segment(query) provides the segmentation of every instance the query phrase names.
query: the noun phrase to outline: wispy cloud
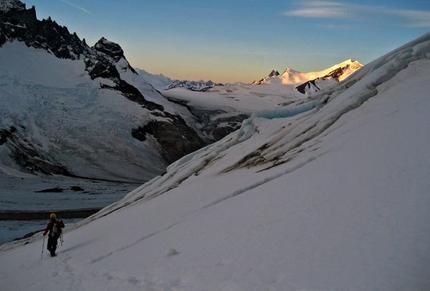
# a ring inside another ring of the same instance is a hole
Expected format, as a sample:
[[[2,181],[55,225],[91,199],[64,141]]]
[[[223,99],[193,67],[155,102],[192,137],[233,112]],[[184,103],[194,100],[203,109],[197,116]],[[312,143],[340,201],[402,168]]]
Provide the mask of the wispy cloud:
[[[284,13],[285,15],[290,16],[306,17],[315,18],[346,18],[352,16],[351,5],[345,4],[339,2],[323,1],[303,1],[297,9],[291,10]]]
[[[430,11],[407,10],[406,10],[389,10],[391,11],[387,11],[393,15],[405,18],[408,22],[405,26],[412,27],[430,27]]]
[[[430,11],[410,10],[393,9],[388,7],[367,5],[359,5],[334,1],[303,1],[301,2],[297,2],[297,8],[284,12],[284,15],[289,16],[310,18],[333,19],[345,19],[358,20],[369,19],[370,17],[383,16],[387,16],[403,18],[402,24],[407,27],[430,27]]]
[[[71,2],[66,0],[62,0],[62,2],[63,2],[70,5],[71,6],[80,10],[90,15],[91,15],[93,14],[86,9],[75,4]]]

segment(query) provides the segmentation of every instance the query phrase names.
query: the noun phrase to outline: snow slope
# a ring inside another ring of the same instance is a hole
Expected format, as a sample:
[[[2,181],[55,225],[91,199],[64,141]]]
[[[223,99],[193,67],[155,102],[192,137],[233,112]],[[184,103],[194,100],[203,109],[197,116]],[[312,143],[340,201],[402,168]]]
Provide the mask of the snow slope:
[[[321,92],[297,107],[290,105],[257,113],[243,123],[241,129],[218,142],[185,157],[170,165],[166,174],[156,178],[131,192],[123,199],[82,222],[68,228],[58,258],[40,257],[43,242],[40,234],[26,242],[2,246],[0,257],[0,290],[283,290],[430,290],[430,284],[430,212],[429,179],[430,173],[429,134],[430,86],[430,33],[372,62],[337,86]]]

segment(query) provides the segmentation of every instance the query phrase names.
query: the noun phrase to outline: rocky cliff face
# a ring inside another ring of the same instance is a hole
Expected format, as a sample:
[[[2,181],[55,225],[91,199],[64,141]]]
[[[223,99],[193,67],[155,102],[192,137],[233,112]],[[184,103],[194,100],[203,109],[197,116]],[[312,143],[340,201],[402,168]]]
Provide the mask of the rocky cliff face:
[[[123,147],[128,148],[129,155],[126,163],[144,164],[144,170],[150,171],[151,175],[160,173],[162,167],[175,160],[206,145],[203,141],[174,110],[160,93],[142,80],[128,62],[120,45],[102,38],[91,48],[74,33],[70,33],[66,27],[59,25],[51,19],[37,20],[35,8],[26,9],[25,4],[17,0],[1,1],[0,12],[0,56],[3,52],[2,47],[13,42],[25,43],[26,47],[45,51],[61,60],[70,60],[80,64],[84,62],[84,71],[78,73],[78,77],[87,74],[92,81],[79,77],[85,84],[77,84],[77,88],[53,88],[42,85],[34,85],[35,81],[16,80],[12,68],[3,72],[5,78],[18,82],[19,86],[13,87],[5,81],[0,86],[0,100],[4,106],[0,110],[9,117],[0,121],[0,155],[8,155],[8,159],[0,157],[0,162],[7,161],[7,166],[17,167],[19,171],[35,173],[87,176],[86,170],[80,171],[76,166],[71,166],[73,157],[54,151],[34,142],[43,139],[50,143],[54,143],[54,137],[50,135],[48,127],[58,119],[57,112],[50,108],[40,108],[40,113],[34,113],[40,119],[31,130],[24,120],[25,111],[32,106],[34,111],[39,110],[32,103],[37,98],[39,102],[48,104],[55,103],[58,108],[64,107],[63,115],[80,114],[84,111],[74,112],[60,104],[70,103],[71,97],[82,96],[80,102],[86,104],[70,105],[72,107],[82,107],[92,115],[99,110],[91,99],[107,96],[119,96],[125,99],[116,101],[130,109],[121,109],[109,104],[101,104],[116,114],[120,114],[118,122],[124,128],[128,128],[127,144],[113,151],[118,164],[123,164]],[[112,145],[97,145],[97,138],[92,138],[91,145],[82,144],[83,148],[93,147],[99,151],[104,148],[114,149],[116,141],[111,139]],[[29,106],[11,114],[8,106],[13,107],[13,97]],[[86,116],[87,120],[79,120],[80,126],[90,128],[95,126],[93,120],[100,120],[98,116]],[[99,162],[104,164],[103,168],[115,172],[114,165],[106,165],[106,161]],[[56,140],[79,139],[77,135],[64,138],[56,136]],[[73,149],[75,155],[84,155],[85,150]],[[43,125],[47,136],[41,137],[41,129],[35,127]],[[96,131],[105,136],[101,131],[110,131],[100,126]],[[106,174],[94,174],[97,169],[92,172],[93,178],[101,177]],[[141,151],[149,151],[150,161]],[[39,73],[35,71],[28,74],[37,77]],[[19,88],[26,91],[24,95],[18,92]],[[133,110],[135,118],[130,116],[129,110]],[[133,162],[133,152],[139,152]],[[157,164],[151,171],[151,162]],[[81,87],[87,88],[83,94]],[[60,66],[54,69],[61,72]],[[127,124],[121,124],[127,118]],[[81,160],[90,160],[83,156]],[[7,62],[7,55],[2,59]],[[108,119],[115,119],[115,114]],[[72,123],[67,127],[75,127]],[[106,153],[100,156],[112,155]],[[86,134],[80,131],[79,135]]]

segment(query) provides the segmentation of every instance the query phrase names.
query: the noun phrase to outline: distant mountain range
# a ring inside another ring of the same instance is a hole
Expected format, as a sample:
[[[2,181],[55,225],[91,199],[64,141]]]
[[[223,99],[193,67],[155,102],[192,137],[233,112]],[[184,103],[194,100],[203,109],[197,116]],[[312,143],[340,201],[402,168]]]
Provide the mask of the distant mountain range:
[[[273,84],[296,85],[296,89],[303,94],[309,95],[344,79],[363,66],[357,61],[353,61],[350,59],[322,71],[304,73],[287,68],[282,75],[277,71],[273,70],[265,77],[257,81],[252,82],[251,85]],[[180,80],[174,80],[163,89],[168,90],[176,88],[182,88],[194,91],[204,92],[216,86],[221,86],[228,85],[230,84],[215,83],[211,81],[206,81],[202,80],[198,81]]]
[[[214,87],[215,86],[224,86],[224,84],[220,83],[215,83],[209,80],[210,81],[202,81],[204,80],[196,81],[191,81],[185,80],[181,81],[179,80],[175,80],[166,87],[165,90],[167,90],[175,88],[183,88],[188,89],[192,91],[197,91],[204,92]]]

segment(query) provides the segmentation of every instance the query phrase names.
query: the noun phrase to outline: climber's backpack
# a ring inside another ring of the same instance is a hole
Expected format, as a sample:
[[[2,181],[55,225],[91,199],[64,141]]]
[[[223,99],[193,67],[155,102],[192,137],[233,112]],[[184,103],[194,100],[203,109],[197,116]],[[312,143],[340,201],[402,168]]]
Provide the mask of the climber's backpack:
[[[62,227],[64,227],[64,225],[62,221],[61,220],[59,221],[54,221],[51,228],[50,236],[59,238],[62,232]]]

